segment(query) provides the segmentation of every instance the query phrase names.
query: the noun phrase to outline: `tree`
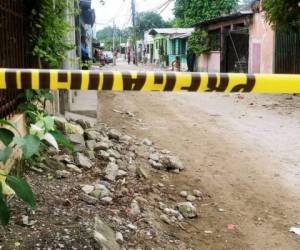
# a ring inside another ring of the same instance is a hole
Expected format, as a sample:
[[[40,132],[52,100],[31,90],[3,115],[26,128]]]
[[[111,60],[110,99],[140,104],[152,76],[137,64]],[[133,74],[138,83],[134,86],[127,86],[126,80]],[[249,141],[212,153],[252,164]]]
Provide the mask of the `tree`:
[[[263,2],[263,6],[266,11],[266,15],[267,19],[272,26],[279,30],[288,30],[299,29],[300,27],[300,1],[298,0],[264,0]]]
[[[209,52],[210,51],[208,33],[204,30],[198,29],[192,33],[188,40],[189,48],[192,51],[198,55]]]
[[[144,35],[144,32],[152,28],[164,28],[169,27],[168,23],[164,21],[160,15],[154,12],[139,12],[141,13],[137,13],[136,20],[136,27],[137,35],[139,39],[142,39]]]
[[[99,42],[104,43],[104,49],[107,50],[112,50],[113,48],[113,38],[114,28],[110,26],[108,26],[96,32],[96,38]],[[121,30],[119,28],[115,28],[115,46],[117,49],[120,45],[120,36],[123,43],[126,42],[132,32],[131,33],[131,28],[128,28]]]
[[[200,22],[208,20],[214,18],[223,14],[227,14],[236,8],[238,4],[238,0],[200,0],[202,1],[196,0],[175,0],[175,7],[174,12],[176,20],[176,26],[181,27],[187,27],[192,26]]]

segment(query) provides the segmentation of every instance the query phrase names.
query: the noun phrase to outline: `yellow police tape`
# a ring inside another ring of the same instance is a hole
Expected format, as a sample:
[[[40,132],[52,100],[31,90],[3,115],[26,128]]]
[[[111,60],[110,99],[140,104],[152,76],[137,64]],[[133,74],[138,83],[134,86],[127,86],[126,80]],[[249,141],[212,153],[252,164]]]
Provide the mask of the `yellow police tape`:
[[[229,73],[197,73],[175,72],[136,72],[104,71],[58,70],[17,69],[0,69],[0,89],[49,89],[54,90],[58,89],[65,90],[73,89],[80,90],[101,90],[124,91],[170,91],[215,92],[243,92],[266,93],[300,93],[300,75],[268,74],[251,74]]]

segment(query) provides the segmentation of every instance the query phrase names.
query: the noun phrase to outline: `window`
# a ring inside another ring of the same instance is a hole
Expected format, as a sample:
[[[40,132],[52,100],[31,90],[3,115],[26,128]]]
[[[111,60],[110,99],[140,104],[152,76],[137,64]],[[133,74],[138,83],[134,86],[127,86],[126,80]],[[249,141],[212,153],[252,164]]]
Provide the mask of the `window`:
[[[186,54],[187,40],[186,39],[182,39],[181,42],[181,47],[180,49],[181,51],[180,50],[181,54]]]
[[[176,39],[172,39],[174,40],[171,40],[171,51],[172,55],[176,55]]]
[[[209,31],[208,35],[209,39],[209,46],[211,51],[220,51],[221,49],[221,33],[220,29],[217,30]]]

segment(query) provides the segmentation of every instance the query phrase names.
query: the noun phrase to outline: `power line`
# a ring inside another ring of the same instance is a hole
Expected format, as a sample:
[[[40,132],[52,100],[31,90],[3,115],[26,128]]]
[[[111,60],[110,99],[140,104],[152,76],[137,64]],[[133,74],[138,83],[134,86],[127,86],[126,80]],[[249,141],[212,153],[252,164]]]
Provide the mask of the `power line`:
[[[148,11],[146,12],[157,12],[163,8],[167,5],[168,5],[174,0],[167,0],[162,3],[156,6],[146,10]]]
[[[166,4],[158,13],[159,15],[166,10],[173,1],[174,0],[169,0]]]

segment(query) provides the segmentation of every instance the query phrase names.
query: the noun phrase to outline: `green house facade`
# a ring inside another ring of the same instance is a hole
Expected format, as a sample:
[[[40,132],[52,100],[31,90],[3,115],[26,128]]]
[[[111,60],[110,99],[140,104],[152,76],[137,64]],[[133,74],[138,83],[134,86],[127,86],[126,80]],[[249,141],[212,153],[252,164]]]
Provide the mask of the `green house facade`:
[[[154,49],[153,50],[153,59],[156,64],[167,67],[171,66],[172,62],[179,56],[181,62],[182,68],[186,67],[186,60],[188,44],[187,41],[190,34],[192,33],[193,29],[177,28],[168,28],[164,29],[153,29],[148,32],[153,38]]]

